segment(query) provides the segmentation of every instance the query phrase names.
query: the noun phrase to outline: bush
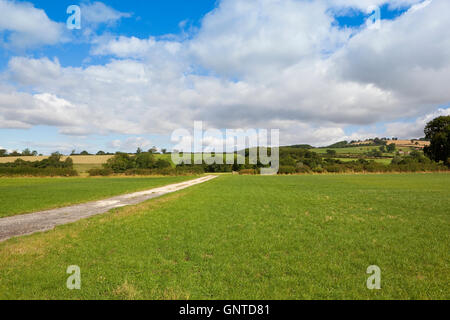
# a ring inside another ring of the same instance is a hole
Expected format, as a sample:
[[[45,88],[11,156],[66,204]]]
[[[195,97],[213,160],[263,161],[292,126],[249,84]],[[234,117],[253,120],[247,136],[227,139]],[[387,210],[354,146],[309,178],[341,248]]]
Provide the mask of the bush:
[[[73,168],[73,163],[71,158],[67,158],[65,161],[61,161],[62,155],[58,153],[54,153],[48,158],[41,161],[36,161],[32,162],[19,159],[11,163],[0,164],[0,175],[3,176],[77,176],[78,174]]]
[[[309,167],[305,166],[297,166],[296,171],[298,173],[310,173],[311,171]]]
[[[183,166],[178,166],[176,167],[176,171],[178,175],[182,175],[201,174],[205,173],[203,166],[187,165],[181,165]]]
[[[112,158],[108,160],[105,166],[105,168],[109,168],[115,172],[113,173],[123,173],[129,169],[135,168],[136,165],[132,158],[127,154],[125,153],[116,153],[116,155]]]
[[[293,174],[297,173],[297,171],[296,167],[292,166],[280,166],[279,170],[279,174]]]
[[[108,168],[104,168],[100,169],[101,168],[96,168],[88,171],[90,177],[91,176],[108,176],[113,174],[114,173],[112,169]]]
[[[242,175],[255,175],[257,174],[257,170],[253,169],[243,169],[239,171],[239,174]]]
[[[326,171],[332,173],[340,173],[345,172],[347,168],[345,166],[337,164],[333,164],[331,165],[327,165],[325,168]]]

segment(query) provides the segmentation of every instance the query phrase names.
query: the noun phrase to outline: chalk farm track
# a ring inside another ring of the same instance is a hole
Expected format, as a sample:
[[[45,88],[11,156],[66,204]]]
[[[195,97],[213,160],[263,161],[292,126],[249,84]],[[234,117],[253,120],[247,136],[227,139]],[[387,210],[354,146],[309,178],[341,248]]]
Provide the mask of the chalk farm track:
[[[201,178],[139,192],[117,196],[104,200],[96,201],[55,209],[4,218],[0,219],[0,242],[13,237],[25,235],[51,230],[56,226],[74,222],[89,217],[107,212],[112,209],[136,204],[190,187],[208,181],[218,176],[206,176]]]

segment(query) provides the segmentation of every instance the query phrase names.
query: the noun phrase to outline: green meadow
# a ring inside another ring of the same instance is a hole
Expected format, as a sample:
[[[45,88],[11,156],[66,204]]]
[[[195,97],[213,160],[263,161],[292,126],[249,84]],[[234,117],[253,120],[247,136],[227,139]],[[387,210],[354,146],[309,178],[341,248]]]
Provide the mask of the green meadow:
[[[187,180],[193,177],[165,177],[95,178],[0,178],[0,218],[19,214],[54,208],[111,197],[116,195],[129,193],[148,189],[182,181]]]
[[[122,208],[43,233],[12,239],[0,244],[0,299],[450,299],[450,174],[375,174],[370,175],[317,175],[261,177],[223,175],[211,181],[135,206]],[[66,268],[75,264],[81,268],[82,290],[68,290]],[[367,268],[375,264],[381,268],[381,290],[370,290],[366,288]],[[21,195],[37,186],[37,182],[29,180],[29,190],[23,179]],[[9,203],[9,212],[22,211]]]

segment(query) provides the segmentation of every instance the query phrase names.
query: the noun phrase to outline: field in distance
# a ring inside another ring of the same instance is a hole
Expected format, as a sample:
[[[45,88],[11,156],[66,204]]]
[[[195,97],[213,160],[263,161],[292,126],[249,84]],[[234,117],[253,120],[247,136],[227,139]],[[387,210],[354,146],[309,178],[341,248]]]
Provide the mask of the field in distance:
[[[450,174],[436,174],[322,175],[292,176],[237,176],[225,175],[203,184],[131,207],[116,209],[109,213],[57,228],[48,232],[6,241],[0,244],[0,298],[17,299],[295,299],[449,299],[450,227]],[[66,268],[72,264],[81,268],[82,289],[70,291],[66,287]],[[381,290],[368,290],[366,269],[374,264],[381,268]]]
[[[332,150],[336,151],[336,156],[332,158],[345,162],[356,160],[368,152],[379,147],[373,146],[354,146],[356,147],[336,148],[316,148],[309,150],[325,157],[327,150]],[[106,163],[114,155],[76,155],[70,156],[73,160],[74,168],[81,176],[87,175],[88,170],[102,168],[102,165]],[[28,157],[0,157],[0,163],[4,163],[13,162],[17,159],[22,159],[28,161],[40,161],[48,157],[46,156],[38,156],[34,157],[30,156]],[[365,157],[366,160],[373,160],[380,163],[386,164],[390,164],[396,153],[383,153],[383,158],[375,158]],[[155,154],[155,158],[158,159],[162,158],[171,162],[171,154]],[[399,147],[395,151],[409,152],[414,149],[407,147]],[[68,157],[63,155],[62,159],[63,161]]]

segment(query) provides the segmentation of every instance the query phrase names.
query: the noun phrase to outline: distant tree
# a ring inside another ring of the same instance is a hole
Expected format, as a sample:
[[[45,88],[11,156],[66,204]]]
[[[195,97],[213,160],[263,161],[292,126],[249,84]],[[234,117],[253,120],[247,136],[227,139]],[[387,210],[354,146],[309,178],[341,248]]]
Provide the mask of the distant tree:
[[[377,145],[385,145],[388,143],[384,140],[380,139],[377,137],[374,139],[373,140],[374,144]]]
[[[57,152],[52,153],[47,159],[44,159],[47,161],[43,161],[43,165],[53,167],[57,167],[59,166],[62,155],[62,154],[57,151]]]
[[[153,154],[157,153],[157,149],[154,145],[148,152]]]
[[[109,159],[105,165],[106,168],[111,168],[114,172],[118,173],[120,172],[124,172],[128,169],[133,168],[134,164],[133,165],[133,160],[129,155],[125,153],[117,152],[114,156],[113,158]]]
[[[9,154],[9,156],[13,156],[18,157],[16,156],[21,156],[21,152],[20,154],[17,150],[15,150]]]
[[[337,154],[336,150],[326,150],[326,153],[328,157],[335,157]]]
[[[72,150],[70,155],[76,155],[76,150],[74,150],[76,149]]]
[[[31,156],[31,151],[27,148],[22,151],[22,156]]]
[[[446,165],[450,166],[450,116],[442,116],[437,118],[436,118],[428,123],[425,128],[425,138],[430,140],[431,142],[430,146],[425,147],[424,152],[430,159],[436,161],[436,162],[443,161]]]
[[[0,149],[0,157],[5,157],[9,154],[8,153],[6,149]]]
[[[396,148],[396,145],[393,143],[392,143],[388,145],[387,146],[386,148],[388,153],[389,153],[395,152]]]
[[[32,152],[32,156],[37,156],[38,154],[39,153],[35,150],[33,151]]]
[[[161,149],[162,154],[167,154],[167,149]]]
[[[90,153],[86,151],[83,151],[79,154],[82,155],[90,155]]]
[[[136,154],[139,154],[143,152],[143,151],[139,146],[136,151]]]
[[[155,164],[155,167],[159,169],[161,169],[171,167],[171,163],[167,160],[163,159],[158,159]]]
[[[381,150],[377,149],[373,149],[366,153],[367,156],[372,157],[382,157],[382,153]]]
[[[153,154],[148,152],[142,152],[137,154],[134,160],[135,162],[135,167],[139,169],[149,169],[154,167],[155,161]]]
[[[103,151],[99,151],[95,154],[98,155],[105,155],[107,154]]]

